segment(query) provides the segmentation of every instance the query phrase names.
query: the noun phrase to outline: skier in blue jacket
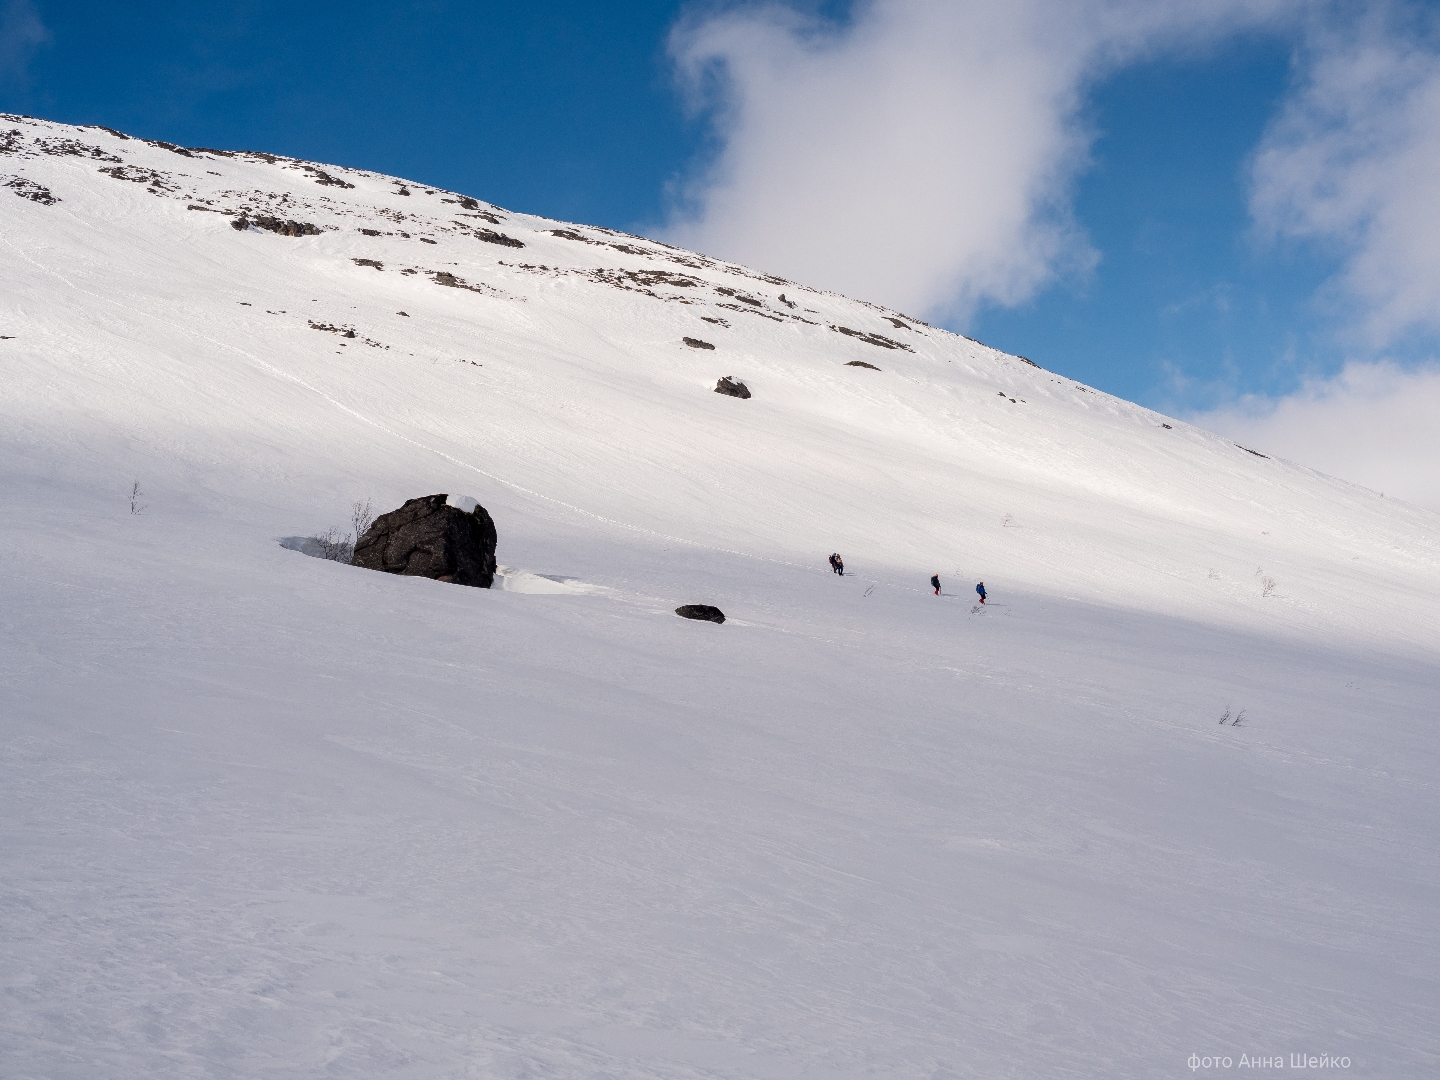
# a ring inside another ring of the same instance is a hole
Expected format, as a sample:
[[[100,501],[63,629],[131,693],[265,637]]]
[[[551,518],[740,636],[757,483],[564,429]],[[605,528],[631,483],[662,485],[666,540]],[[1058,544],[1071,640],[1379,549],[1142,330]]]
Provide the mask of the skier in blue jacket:
[[[983,581],[976,585],[976,591],[979,596],[979,602],[983,605],[986,601],[986,590]]]

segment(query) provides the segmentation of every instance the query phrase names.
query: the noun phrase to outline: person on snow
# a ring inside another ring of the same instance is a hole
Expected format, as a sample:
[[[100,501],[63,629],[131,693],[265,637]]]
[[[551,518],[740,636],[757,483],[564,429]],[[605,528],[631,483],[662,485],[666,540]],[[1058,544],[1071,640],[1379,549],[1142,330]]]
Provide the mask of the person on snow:
[[[843,560],[838,553],[834,553],[829,558],[829,563],[834,573],[843,576],[844,572]]]
[[[929,580],[937,596],[941,594],[941,584],[937,573]]]
[[[979,597],[979,601],[982,605],[986,603],[986,597],[987,593],[983,581],[976,585],[976,591]]]

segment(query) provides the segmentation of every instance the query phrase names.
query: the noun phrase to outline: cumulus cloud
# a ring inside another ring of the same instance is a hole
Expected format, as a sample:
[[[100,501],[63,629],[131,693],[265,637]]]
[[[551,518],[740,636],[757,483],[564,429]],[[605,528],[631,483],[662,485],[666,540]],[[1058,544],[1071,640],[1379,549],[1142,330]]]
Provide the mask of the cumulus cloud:
[[[1359,330],[1352,343],[1378,349],[1413,331],[1440,331],[1440,39],[1440,17],[1428,8],[1383,4],[1355,21],[1312,24],[1303,56],[1304,80],[1269,130],[1255,159],[1252,209],[1260,226],[1270,235],[1318,241],[1339,255],[1343,266],[1327,292]]]
[[[0,7],[0,81],[22,82],[27,74],[30,61],[39,49],[50,41],[51,37],[31,0],[10,0]]]
[[[917,313],[963,319],[978,303],[1019,304],[1061,271],[1089,266],[1096,257],[1068,212],[1071,184],[1085,164],[1092,135],[1080,120],[1085,89],[1114,67],[1161,49],[1192,45],[1271,19],[1291,6],[1288,0],[1068,0],[862,0],[843,26],[773,2],[711,10],[676,27],[669,46],[680,77],[695,106],[710,112],[720,148],[712,166],[687,189],[667,236],[683,245]]]
[[[1440,364],[1407,371],[1387,362],[1352,362],[1333,378],[1309,380],[1298,393],[1277,400],[1250,396],[1222,409],[1190,415],[1190,420],[1246,445],[1440,512],[1440,379]]]

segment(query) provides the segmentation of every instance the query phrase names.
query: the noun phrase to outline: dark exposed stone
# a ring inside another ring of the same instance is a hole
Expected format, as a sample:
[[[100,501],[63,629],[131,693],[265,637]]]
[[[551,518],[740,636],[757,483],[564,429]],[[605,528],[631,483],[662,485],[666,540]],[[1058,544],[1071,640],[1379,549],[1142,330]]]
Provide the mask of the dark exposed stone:
[[[356,265],[361,266],[371,267],[377,270],[383,270],[383,264],[381,261],[362,258],[353,258],[352,260]]]
[[[418,576],[475,587],[490,588],[495,578],[497,533],[494,522],[484,507],[476,503],[472,512],[462,507],[473,500],[439,494],[410,500],[400,508],[377,518],[356,544],[351,565],[407,576]],[[447,499],[463,505],[448,505]]]
[[[683,605],[675,609],[676,614],[687,619],[709,621],[719,624],[724,622],[726,617],[719,608],[709,605]]]
[[[16,176],[4,181],[3,186],[10,188],[15,195],[43,205],[52,205],[62,201],[47,188],[24,177]]]
[[[693,337],[685,336],[683,339],[684,344],[690,347],[705,350],[714,350],[715,346],[708,342]]]
[[[195,155],[188,149],[175,144],[159,140],[143,140],[149,145],[159,148],[161,148],[185,157],[192,157]]]
[[[308,164],[301,164],[301,168],[312,176],[316,183],[322,186],[333,186],[345,189],[352,189],[355,185],[327,173],[315,166]]]
[[[843,326],[832,325],[832,329],[844,335],[858,339],[870,344],[889,349],[897,349],[914,352],[910,345],[893,340],[881,334],[864,332]]]
[[[747,400],[752,396],[745,383],[733,377],[723,377],[717,383],[714,392]]]
[[[294,236],[319,235],[321,231],[318,227],[310,223],[281,219],[268,215],[260,215],[253,217],[242,216],[231,222],[233,229],[241,231],[247,230],[252,225],[259,229],[270,231],[279,235]]]
[[[851,366],[864,368],[878,371],[882,370],[875,365],[863,361],[855,360],[847,363],[845,366]]]
[[[491,229],[480,229],[473,234],[476,238],[485,242],[513,248],[523,248],[525,244],[517,239]]]

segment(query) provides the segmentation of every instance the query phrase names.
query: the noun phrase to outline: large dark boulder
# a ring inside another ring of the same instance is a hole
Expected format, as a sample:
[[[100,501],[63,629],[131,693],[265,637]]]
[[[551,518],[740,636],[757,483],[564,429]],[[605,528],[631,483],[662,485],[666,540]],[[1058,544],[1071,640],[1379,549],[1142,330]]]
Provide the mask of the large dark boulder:
[[[378,517],[356,544],[351,565],[402,575],[414,576],[490,589],[496,570],[497,530],[488,512],[473,499],[463,496],[440,494],[408,500],[401,508]]]
[[[720,378],[715,388],[715,392],[724,395],[733,396],[738,398],[747,399],[753,396],[744,382],[731,376]]]
[[[721,610],[714,606],[694,604],[695,605],[683,605],[675,609],[675,613],[683,618],[721,623],[725,622],[725,616]]]

